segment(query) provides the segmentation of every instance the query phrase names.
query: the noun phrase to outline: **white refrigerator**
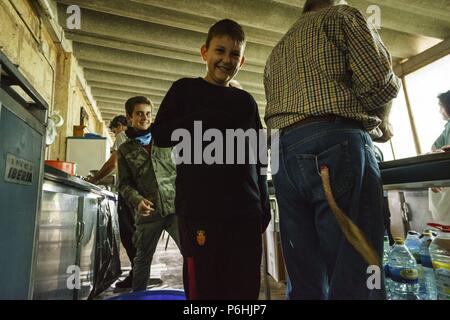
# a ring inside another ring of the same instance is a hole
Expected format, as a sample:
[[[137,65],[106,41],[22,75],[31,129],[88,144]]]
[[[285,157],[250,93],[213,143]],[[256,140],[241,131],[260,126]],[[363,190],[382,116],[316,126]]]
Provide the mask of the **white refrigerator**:
[[[89,175],[91,170],[99,170],[110,157],[110,144],[107,138],[100,137],[96,138],[74,137],[68,137],[67,140],[66,161],[72,162],[76,163],[76,175],[85,177]]]

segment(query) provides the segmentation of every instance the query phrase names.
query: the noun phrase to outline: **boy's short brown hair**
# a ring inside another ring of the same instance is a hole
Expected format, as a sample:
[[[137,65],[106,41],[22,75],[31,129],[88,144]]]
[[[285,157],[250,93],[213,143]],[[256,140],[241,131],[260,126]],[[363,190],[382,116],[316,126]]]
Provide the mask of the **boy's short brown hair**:
[[[140,104],[146,104],[153,108],[152,102],[147,98],[143,96],[136,96],[131,98],[130,98],[126,101],[125,106],[126,111],[127,115],[131,117],[133,113],[135,105]]]
[[[232,39],[243,45],[245,44],[245,34],[242,27],[236,22],[232,20],[228,19],[224,19],[217,22],[209,29],[207,37],[205,44],[208,49],[212,38],[219,36],[228,36]]]

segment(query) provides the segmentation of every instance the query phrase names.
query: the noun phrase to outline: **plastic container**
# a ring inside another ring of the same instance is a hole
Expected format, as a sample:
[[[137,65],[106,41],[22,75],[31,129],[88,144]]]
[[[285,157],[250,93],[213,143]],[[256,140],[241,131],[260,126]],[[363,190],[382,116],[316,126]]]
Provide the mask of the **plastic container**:
[[[429,250],[436,279],[437,292],[437,296],[438,300],[450,300],[450,226],[446,226],[442,225],[429,223],[428,225],[437,229],[440,230],[438,236],[430,243]]]
[[[145,291],[128,293],[109,298],[106,300],[186,300],[185,294],[183,290],[175,290],[149,290]]]
[[[421,270],[419,278],[420,288],[420,295],[421,299],[426,300],[436,300],[437,296],[436,286],[436,282],[431,259],[429,251],[429,247],[434,237],[431,231],[426,231],[422,234],[421,241],[420,254],[421,266]]]
[[[395,243],[391,250],[390,250],[388,262],[391,281],[390,285],[391,299],[394,300],[419,300],[418,292],[419,294],[418,270],[416,261],[404,243],[403,239],[395,239]]]
[[[102,136],[97,134],[91,133],[86,133],[84,136],[84,138],[93,139],[102,138]]]
[[[389,240],[388,236],[384,236],[384,240],[383,259],[383,264],[384,276],[385,274],[384,280],[386,296],[386,297],[389,301],[391,297],[391,291],[390,293],[391,287],[391,281],[390,277],[389,270],[388,262],[390,249]]]
[[[421,263],[420,256],[420,249],[421,243],[420,238],[421,234],[415,231],[408,231],[407,237],[405,241],[405,245],[416,260],[417,263]]]
[[[45,160],[45,164],[46,164],[64,172],[68,173],[70,175],[75,175],[76,173],[76,164],[73,162],[69,162],[53,160]]]

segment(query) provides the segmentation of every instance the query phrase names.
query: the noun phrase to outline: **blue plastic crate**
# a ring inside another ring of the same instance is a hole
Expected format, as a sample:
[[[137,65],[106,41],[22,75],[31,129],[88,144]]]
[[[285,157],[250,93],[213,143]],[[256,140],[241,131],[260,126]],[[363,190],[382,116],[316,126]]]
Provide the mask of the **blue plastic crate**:
[[[138,292],[134,292],[120,295],[109,298],[106,300],[186,300],[185,294],[183,290],[175,290],[150,290]]]

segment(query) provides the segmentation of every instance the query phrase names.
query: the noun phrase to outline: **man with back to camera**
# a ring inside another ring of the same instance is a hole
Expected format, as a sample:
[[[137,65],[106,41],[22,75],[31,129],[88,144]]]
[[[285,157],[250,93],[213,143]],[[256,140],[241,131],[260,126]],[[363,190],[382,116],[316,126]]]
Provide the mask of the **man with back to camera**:
[[[438,187],[434,187],[429,189],[429,209],[434,220],[442,224],[450,224],[450,188]],[[446,123],[442,132],[434,142],[431,148],[431,152],[444,152],[450,148],[450,90],[438,95],[439,107],[439,111],[441,114],[442,118]]]
[[[380,266],[383,247],[382,181],[373,150],[372,140],[368,133],[379,126],[381,119],[374,115],[374,111],[384,106],[397,96],[400,86],[399,79],[393,74],[390,56],[376,31],[368,25],[363,15],[356,9],[332,0],[306,0],[302,15],[276,46],[269,57],[265,69],[264,80],[267,102],[265,117],[268,129],[280,129],[279,171],[273,178],[280,211],[280,224],[283,252],[292,287],[288,294],[290,299],[364,299],[383,298],[382,289],[368,289],[367,263],[344,237],[325,197],[320,174],[321,167],[329,167],[331,188],[339,208],[357,225],[374,249]]]
[[[115,136],[115,140],[112,148],[110,157],[95,175],[89,178],[88,182],[95,184],[97,183],[110,174],[116,169],[117,165],[117,151],[121,144],[127,140],[127,135],[126,137],[125,131],[127,128],[127,121],[126,117],[122,115],[118,115],[111,120],[109,127],[111,131]]]

